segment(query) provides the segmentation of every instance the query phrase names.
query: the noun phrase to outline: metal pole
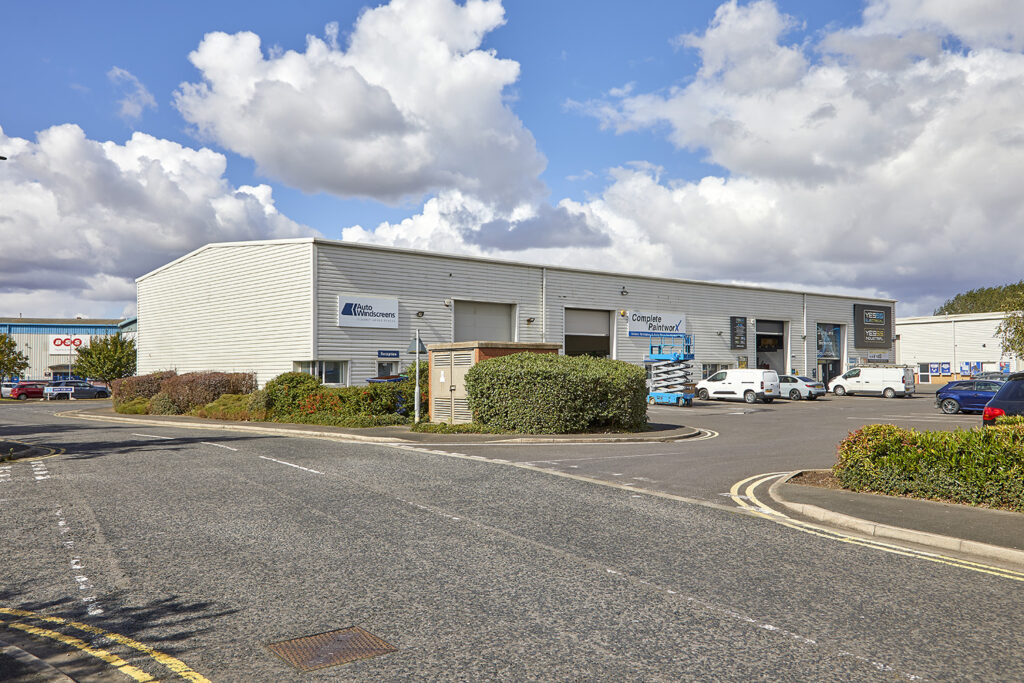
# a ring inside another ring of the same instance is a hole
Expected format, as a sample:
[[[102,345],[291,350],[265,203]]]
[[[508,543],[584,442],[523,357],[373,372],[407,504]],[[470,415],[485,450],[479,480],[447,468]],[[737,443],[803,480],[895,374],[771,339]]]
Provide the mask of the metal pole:
[[[419,358],[420,338],[419,331],[417,328],[416,333],[415,366],[414,365],[415,378],[414,405],[415,416],[414,417],[414,423],[418,424],[420,417],[420,374],[418,365],[419,363]]]

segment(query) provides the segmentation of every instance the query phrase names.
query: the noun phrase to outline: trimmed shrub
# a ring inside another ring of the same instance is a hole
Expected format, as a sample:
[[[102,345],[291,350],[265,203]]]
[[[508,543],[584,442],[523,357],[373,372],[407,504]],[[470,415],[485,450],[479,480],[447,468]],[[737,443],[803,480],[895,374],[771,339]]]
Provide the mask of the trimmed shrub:
[[[581,356],[571,357],[552,354],[521,353],[482,361],[467,372],[465,381],[474,420],[499,430],[529,433],[567,433],[602,430],[639,431],[646,427],[646,374],[643,368],[625,362]]]
[[[310,374],[298,372],[289,372],[280,375],[270,380],[265,386],[265,405],[271,416],[277,418],[293,415],[299,412],[301,402],[312,394],[320,390],[322,386],[320,380]]]
[[[1024,424],[1016,423],[948,432],[920,432],[889,425],[870,425],[851,433],[838,446],[838,460],[832,471],[845,488],[857,491],[871,491],[893,495],[905,495],[1024,511]]]
[[[173,399],[166,392],[159,392],[149,400],[149,413],[155,415],[175,415],[181,413]]]
[[[160,392],[166,394],[173,403],[177,414],[185,413],[194,408],[214,402],[223,394],[248,394],[256,389],[255,373],[194,372],[167,378],[161,383]]]
[[[248,403],[247,408],[250,414],[250,419],[256,421],[264,421],[270,419],[270,412],[268,406],[268,394],[265,388],[261,390],[257,390],[247,396]]]
[[[189,413],[198,417],[212,419],[248,421],[254,419],[250,406],[251,395],[243,394],[224,394],[215,401],[192,409]]]
[[[161,390],[161,385],[166,379],[176,376],[176,371],[162,371],[146,375],[129,377],[115,380],[111,383],[111,387],[115,411],[121,404],[131,402],[138,398],[150,399]]]
[[[144,415],[149,413],[149,405],[150,399],[143,397],[136,397],[134,399],[116,404],[114,408],[116,412],[123,414],[137,414]]]

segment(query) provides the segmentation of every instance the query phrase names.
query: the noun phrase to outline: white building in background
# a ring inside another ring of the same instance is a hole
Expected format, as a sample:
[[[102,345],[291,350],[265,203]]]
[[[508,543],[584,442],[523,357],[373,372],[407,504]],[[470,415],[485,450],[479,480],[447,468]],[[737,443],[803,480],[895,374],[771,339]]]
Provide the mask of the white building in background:
[[[942,383],[971,376],[981,371],[1000,371],[1007,372],[1024,370],[1024,361],[1004,352],[996,331],[1006,314],[1002,312],[930,316],[900,318],[895,321],[897,362],[915,367],[920,383]]]
[[[0,318],[0,334],[8,335],[15,341],[16,349],[28,358],[29,366],[18,378],[1,378],[10,379],[56,380],[68,378],[76,360],[77,349],[88,347],[92,338],[117,334],[122,321],[117,319],[57,318]]]
[[[255,371],[261,385],[280,373],[294,370],[311,372],[330,384],[360,384],[373,377],[393,374],[413,361],[406,349],[418,329],[425,344],[480,340],[560,343],[567,354],[591,354],[641,364],[651,341],[636,334],[655,319],[693,334],[697,378],[727,367],[766,367],[829,379],[856,363],[894,363],[893,335],[894,301],[546,266],[309,238],[210,244],[138,278],[138,373],[174,369],[180,372],[204,370]]]

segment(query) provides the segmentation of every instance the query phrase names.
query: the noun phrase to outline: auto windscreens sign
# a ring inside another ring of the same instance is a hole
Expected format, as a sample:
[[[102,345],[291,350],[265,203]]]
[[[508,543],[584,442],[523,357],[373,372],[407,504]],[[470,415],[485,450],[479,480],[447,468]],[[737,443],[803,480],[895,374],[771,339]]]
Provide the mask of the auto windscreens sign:
[[[340,295],[338,300],[339,310],[339,326],[348,327],[377,328],[383,328],[398,329],[398,300],[391,298],[369,297],[360,295]]]
[[[628,316],[628,337],[683,337],[686,333],[685,314],[677,313],[666,313],[629,311]]]

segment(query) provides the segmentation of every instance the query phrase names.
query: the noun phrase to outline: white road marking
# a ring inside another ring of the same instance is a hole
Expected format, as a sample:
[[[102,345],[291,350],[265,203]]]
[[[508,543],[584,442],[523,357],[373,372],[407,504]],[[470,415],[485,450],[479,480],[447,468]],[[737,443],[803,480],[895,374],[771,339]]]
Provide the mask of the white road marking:
[[[80,595],[81,602],[85,605],[87,613],[92,616],[102,615],[104,611],[100,605],[96,596],[93,592],[94,587],[88,577],[84,572],[84,564],[82,558],[76,555],[71,555],[68,560],[70,569],[74,572],[72,576],[78,585],[78,589],[86,595]],[[61,508],[57,508],[56,512],[58,529],[62,535],[70,533],[70,529]],[[70,552],[74,545],[73,541],[69,539],[63,541],[63,545]]]
[[[34,477],[37,482],[51,478],[44,462],[36,460],[31,462],[31,466],[33,470]]]
[[[136,433],[132,433],[131,435],[143,437],[148,438],[161,439],[168,440],[172,440],[176,437],[172,437],[157,435],[146,434]]]
[[[317,474],[325,474],[322,472],[318,471],[291,463],[260,455],[260,458],[272,461],[281,464],[289,466],[312,473]]]
[[[228,446],[212,442],[207,442],[199,442],[202,444],[209,445],[225,449],[232,451],[238,451],[238,449]]]

